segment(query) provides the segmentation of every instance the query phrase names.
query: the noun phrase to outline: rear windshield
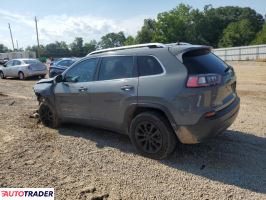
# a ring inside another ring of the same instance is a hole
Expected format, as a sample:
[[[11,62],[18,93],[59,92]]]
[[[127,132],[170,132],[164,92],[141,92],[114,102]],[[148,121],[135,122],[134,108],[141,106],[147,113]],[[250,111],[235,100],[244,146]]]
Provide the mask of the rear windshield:
[[[202,74],[211,73],[224,74],[226,69],[228,66],[220,59],[208,50],[202,49],[198,50],[190,51],[183,55],[183,63],[187,68],[189,74]]]
[[[36,64],[41,63],[37,60],[22,60],[27,64]]]

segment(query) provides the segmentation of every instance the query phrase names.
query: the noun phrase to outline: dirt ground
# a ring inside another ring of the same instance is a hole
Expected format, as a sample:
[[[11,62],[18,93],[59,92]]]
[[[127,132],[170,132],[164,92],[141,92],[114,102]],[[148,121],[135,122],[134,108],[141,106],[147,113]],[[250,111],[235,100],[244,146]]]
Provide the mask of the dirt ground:
[[[102,130],[74,125],[66,125],[58,130],[46,128],[35,119],[29,117],[38,106],[32,88],[37,79],[22,81],[14,79],[0,80],[0,187],[54,187],[57,200],[68,199],[185,199],[266,199],[266,63],[245,62],[237,63],[231,63],[235,68],[238,79],[238,93],[241,98],[241,110],[235,123],[223,134],[203,144],[193,145],[180,145],[171,158],[163,161],[152,160],[138,155],[127,137]]]

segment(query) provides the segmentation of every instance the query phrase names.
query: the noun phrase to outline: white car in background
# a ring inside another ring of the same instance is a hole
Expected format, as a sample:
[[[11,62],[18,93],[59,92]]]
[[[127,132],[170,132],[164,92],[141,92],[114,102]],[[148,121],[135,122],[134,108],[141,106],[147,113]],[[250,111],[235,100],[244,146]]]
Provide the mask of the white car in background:
[[[39,76],[41,76],[43,79],[47,73],[47,69],[46,65],[45,65],[36,59],[13,59],[4,64],[4,66],[2,67],[0,67],[0,78],[5,79],[3,78],[10,77],[17,77],[21,80],[23,80],[28,77]]]

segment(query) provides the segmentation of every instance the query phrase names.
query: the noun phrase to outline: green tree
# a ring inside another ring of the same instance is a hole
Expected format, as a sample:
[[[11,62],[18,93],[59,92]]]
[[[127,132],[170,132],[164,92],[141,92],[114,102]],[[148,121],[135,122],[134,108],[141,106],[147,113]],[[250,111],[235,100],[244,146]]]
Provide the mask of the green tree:
[[[8,49],[8,47],[4,46],[6,45],[0,44],[0,53],[3,53],[11,51]]]
[[[128,36],[125,41],[124,44],[125,45],[132,45],[136,44],[136,41],[134,37],[132,36]]]
[[[85,53],[83,47],[83,38],[81,37],[76,37],[75,39],[70,45],[71,52],[72,56],[74,56],[81,57],[85,55]]]
[[[203,12],[205,18],[204,20],[204,24],[205,30],[201,32],[204,39],[206,40],[207,44],[217,47],[219,42],[223,36],[224,33],[224,29],[226,29],[230,23],[234,22],[238,22],[242,20],[247,19],[250,21],[252,29],[256,32],[260,31],[264,22],[263,16],[252,9],[247,7],[246,8],[231,6],[222,7],[216,8],[212,8],[212,6],[210,5],[206,5]]]
[[[56,41],[55,43],[51,43],[46,45],[45,48],[45,52],[43,56],[52,57],[68,57],[70,55],[70,51],[67,44],[63,41],[60,42]]]
[[[92,40],[88,43],[85,43],[84,46],[84,54],[86,54],[86,55],[93,51],[95,51],[97,48],[97,44],[96,40]]]
[[[37,56],[38,46],[36,45],[32,45],[34,46],[28,46],[26,49],[26,51],[31,51],[36,53]],[[40,45],[39,49],[40,57],[43,56],[45,56],[46,52],[45,46],[44,45]]]
[[[229,6],[225,7],[214,8],[210,5],[206,5],[204,8],[204,11],[199,11],[198,9],[194,9],[188,5],[183,4],[179,4],[177,7],[167,12],[159,13],[156,20],[153,37],[152,41],[162,42],[166,43],[170,43],[179,41],[183,41],[192,43],[205,44],[217,47],[219,43],[223,37],[224,31],[231,23],[235,22],[239,22],[239,23],[243,20],[247,20],[251,23],[246,24],[242,22],[241,26],[246,26],[250,27],[251,31],[245,35],[249,35],[242,40],[243,45],[250,42],[250,38],[254,32],[256,33],[261,30],[264,20],[261,14],[250,8],[245,8]]]
[[[165,12],[158,14],[157,18],[155,35],[154,37],[154,41],[162,42],[165,43],[169,43],[181,41],[185,41],[189,42],[188,40],[188,36],[185,34],[188,27],[192,22],[191,13],[191,7],[187,5],[183,4],[178,4],[180,5],[168,12]]]
[[[228,25],[226,29],[224,29],[223,34],[223,36],[219,43],[219,46],[222,47],[227,47],[238,46],[249,45],[250,43],[254,38],[256,34],[256,33],[253,28],[251,21],[250,21],[247,19],[243,19],[238,22],[233,22]]]
[[[105,48],[109,48],[123,46],[125,41],[126,41],[126,38],[123,32],[121,31],[122,32],[114,33],[115,32],[109,33],[101,37],[101,41],[99,43],[99,47],[103,49]]]
[[[198,9],[194,10],[192,9],[190,12],[190,22],[186,25],[185,29],[186,41],[190,43],[197,44],[201,44],[210,45],[210,44],[207,39],[205,34],[206,30],[207,22],[203,12],[199,11]]]
[[[257,34],[255,38],[252,42],[252,44],[266,44],[266,23],[265,23],[261,31],[258,33]]]
[[[145,43],[149,43],[153,41],[154,36],[156,27],[156,21],[152,19],[145,19],[144,21],[144,25],[142,27],[140,31],[138,31],[135,42],[141,44]]]

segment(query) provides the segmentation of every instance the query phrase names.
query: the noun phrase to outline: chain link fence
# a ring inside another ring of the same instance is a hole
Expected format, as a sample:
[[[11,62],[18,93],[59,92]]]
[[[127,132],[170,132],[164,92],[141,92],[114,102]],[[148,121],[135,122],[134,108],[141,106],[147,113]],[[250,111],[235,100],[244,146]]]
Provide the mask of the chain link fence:
[[[225,48],[213,49],[213,53],[214,53],[222,59],[226,61],[266,61],[266,44],[262,45],[257,45],[249,46],[235,47]]]
[[[4,53],[0,53],[0,59],[4,59],[8,58],[9,60],[19,58],[36,58],[36,53],[34,52],[25,51],[21,52],[12,52]]]

